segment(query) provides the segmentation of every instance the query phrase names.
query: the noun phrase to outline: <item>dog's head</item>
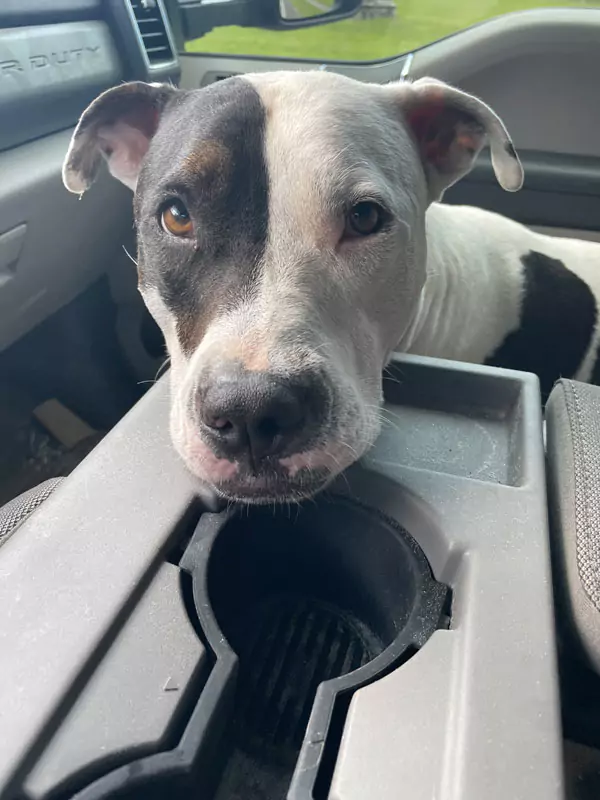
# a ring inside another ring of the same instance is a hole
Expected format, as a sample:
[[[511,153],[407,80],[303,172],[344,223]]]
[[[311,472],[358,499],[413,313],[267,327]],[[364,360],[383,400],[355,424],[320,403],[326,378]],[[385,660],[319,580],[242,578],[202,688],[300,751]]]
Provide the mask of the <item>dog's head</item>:
[[[172,439],[191,471],[226,497],[251,501],[297,498],[315,492],[372,445],[380,427],[381,373],[388,359],[414,321],[426,275],[425,211],[430,202],[468,171],[483,145],[489,141],[497,177],[506,189],[520,188],[521,167],[501,120],[479,100],[431,79],[385,86],[365,84],[324,72],[290,72],[236,77],[193,92],[135,82],[106,91],[87,108],[74,134],[64,168],[64,183],[72,192],[83,193],[92,182],[103,156],[112,174],[135,191],[140,291],[164,334],[172,361]]]

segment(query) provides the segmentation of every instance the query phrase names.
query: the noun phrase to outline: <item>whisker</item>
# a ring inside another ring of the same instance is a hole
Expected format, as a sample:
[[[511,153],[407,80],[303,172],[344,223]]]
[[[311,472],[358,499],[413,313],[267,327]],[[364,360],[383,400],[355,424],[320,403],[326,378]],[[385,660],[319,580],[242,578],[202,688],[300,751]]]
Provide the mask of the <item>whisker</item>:
[[[387,382],[395,383],[399,385],[404,385],[405,381],[401,380],[389,371],[388,372],[386,367],[383,373],[383,380]]]
[[[138,261],[128,252],[127,248],[123,245],[123,249],[125,253],[128,257],[134,264],[137,268],[138,264]]]
[[[355,459],[358,459],[359,455],[355,448],[354,448],[346,442],[341,440],[340,444],[346,447],[351,453]],[[331,457],[338,463],[334,456],[330,454]]]
[[[165,360],[163,362],[159,367],[156,374],[155,380],[158,380],[166,369],[170,364],[171,358],[170,360],[170,356],[167,356]]]
[[[164,362],[160,365],[154,378],[140,381],[137,382],[137,385],[155,384],[163,374],[167,367],[170,363],[170,357],[167,357]]]
[[[338,467],[339,470],[340,468],[339,476],[343,478],[345,482],[348,489],[349,490],[351,489],[349,481],[345,472],[341,470],[341,466],[339,460],[332,454],[330,454],[330,456],[334,461]]]

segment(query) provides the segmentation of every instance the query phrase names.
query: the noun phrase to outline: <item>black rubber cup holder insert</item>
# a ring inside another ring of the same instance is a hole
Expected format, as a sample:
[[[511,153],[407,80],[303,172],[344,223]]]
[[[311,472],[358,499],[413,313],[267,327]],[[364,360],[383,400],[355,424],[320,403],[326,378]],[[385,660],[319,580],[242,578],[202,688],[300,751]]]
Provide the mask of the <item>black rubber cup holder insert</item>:
[[[448,588],[433,579],[427,559],[413,538],[395,522],[376,511],[340,497],[325,496],[299,507],[241,509],[203,515],[179,566],[191,577],[197,623],[215,661],[177,749],[147,757],[120,769],[80,793],[81,798],[158,797],[227,800],[325,800],[348,704],[354,691],[402,664],[427,641],[442,620]]]

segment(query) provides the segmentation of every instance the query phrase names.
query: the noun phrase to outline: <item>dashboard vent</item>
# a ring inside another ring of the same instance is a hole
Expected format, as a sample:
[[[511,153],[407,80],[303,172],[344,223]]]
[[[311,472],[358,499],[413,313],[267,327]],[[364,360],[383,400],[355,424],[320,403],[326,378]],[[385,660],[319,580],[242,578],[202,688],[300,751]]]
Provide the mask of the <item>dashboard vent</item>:
[[[150,65],[155,66],[161,64],[173,62],[175,58],[168,35],[160,3],[156,0],[128,0],[133,12],[136,24]]]

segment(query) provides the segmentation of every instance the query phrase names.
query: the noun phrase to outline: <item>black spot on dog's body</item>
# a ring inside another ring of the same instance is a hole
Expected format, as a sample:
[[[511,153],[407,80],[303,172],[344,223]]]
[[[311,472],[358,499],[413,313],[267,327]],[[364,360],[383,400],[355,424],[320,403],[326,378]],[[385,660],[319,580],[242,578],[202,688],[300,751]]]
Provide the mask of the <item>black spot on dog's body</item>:
[[[585,282],[567,268],[561,261],[535,251],[531,251],[522,257],[524,268],[524,291],[520,327],[509,335],[494,354],[485,361],[487,365],[532,372],[539,376],[543,396],[547,397],[555,382],[561,377],[572,377],[580,366],[592,339],[597,317],[597,309],[593,294]]]
[[[264,150],[265,109],[257,92],[249,82],[241,78],[231,78],[199,91],[180,93],[169,106],[154,138],[138,184],[136,207],[140,247],[140,265],[144,286],[155,286],[176,320],[178,335],[184,352],[190,353],[195,349],[211,319],[218,313],[250,293],[266,243],[268,224],[268,181]],[[164,233],[158,223],[160,206],[173,197],[182,198],[195,225],[196,241],[179,240]]]

